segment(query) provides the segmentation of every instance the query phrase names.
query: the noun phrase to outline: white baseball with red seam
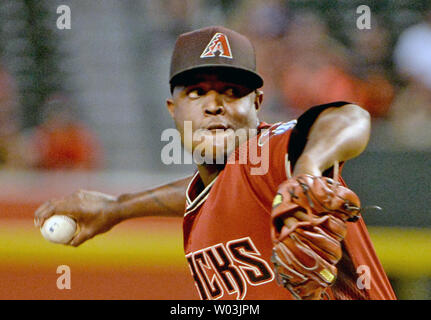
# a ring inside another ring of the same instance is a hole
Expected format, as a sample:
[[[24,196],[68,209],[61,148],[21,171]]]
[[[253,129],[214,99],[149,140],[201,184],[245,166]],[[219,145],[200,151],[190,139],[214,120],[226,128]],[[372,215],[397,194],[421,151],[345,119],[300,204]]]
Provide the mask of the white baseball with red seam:
[[[41,232],[44,238],[50,241],[55,243],[66,244],[72,239],[75,234],[77,227],[76,222],[71,218],[67,216],[61,215],[54,215],[45,221],[45,222],[41,228]]]

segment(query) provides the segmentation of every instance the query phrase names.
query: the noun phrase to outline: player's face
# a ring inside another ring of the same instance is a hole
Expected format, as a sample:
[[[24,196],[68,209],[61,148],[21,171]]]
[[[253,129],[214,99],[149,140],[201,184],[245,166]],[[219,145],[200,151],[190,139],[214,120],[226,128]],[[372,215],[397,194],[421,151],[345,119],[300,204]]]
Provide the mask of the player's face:
[[[212,150],[210,156],[213,160],[226,159],[235,148],[249,137],[236,134],[240,132],[250,132],[250,129],[256,131],[258,123],[257,111],[261,104],[263,95],[260,91],[251,89],[239,84],[220,79],[216,74],[209,75],[199,75],[187,85],[175,87],[172,98],[167,100],[167,106],[174,119],[177,128],[181,134],[183,144],[186,149],[192,153],[198,148],[202,155],[207,150]],[[193,137],[186,132],[192,124]]]

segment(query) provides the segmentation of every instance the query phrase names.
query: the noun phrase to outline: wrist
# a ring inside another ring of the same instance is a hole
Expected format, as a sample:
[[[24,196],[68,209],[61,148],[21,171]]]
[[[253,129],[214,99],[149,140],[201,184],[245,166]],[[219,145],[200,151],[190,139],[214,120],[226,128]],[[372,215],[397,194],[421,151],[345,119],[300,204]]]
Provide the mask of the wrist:
[[[107,217],[109,217],[109,220],[113,221],[116,223],[118,223],[128,218],[125,215],[125,211],[119,196],[114,200],[112,200],[107,203],[105,207],[104,212]]]
[[[307,174],[315,176],[319,176],[323,175],[321,170],[317,164],[311,157],[306,154],[303,154],[297,161],[294,168],[293,172],[293,176],[297,176],[303,174]]]

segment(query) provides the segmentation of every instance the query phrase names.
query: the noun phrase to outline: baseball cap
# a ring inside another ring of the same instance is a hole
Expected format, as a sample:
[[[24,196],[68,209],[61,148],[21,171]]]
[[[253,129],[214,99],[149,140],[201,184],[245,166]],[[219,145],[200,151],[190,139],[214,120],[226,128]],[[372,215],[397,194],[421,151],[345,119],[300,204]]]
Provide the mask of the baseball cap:
[[[256,60],[255,51],[253,46],[249,39],[237,32],[221,26],[210,26],[190,32],[182,34],[177,38],[171,61],[170,70],[170,84],[172,92],[175,85],[186,84],[188,79],[197,72],[216,72],[227,79],[247,86],[253,89],[260,88],[263,84],[263,80],[256,70]]]

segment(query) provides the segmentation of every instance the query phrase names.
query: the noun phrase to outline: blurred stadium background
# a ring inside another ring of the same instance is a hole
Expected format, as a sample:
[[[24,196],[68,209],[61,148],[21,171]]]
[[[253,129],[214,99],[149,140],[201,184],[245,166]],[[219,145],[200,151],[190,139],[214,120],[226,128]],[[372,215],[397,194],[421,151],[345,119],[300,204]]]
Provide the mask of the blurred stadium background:
[[[367,152],[345,165],[344,178],[360,196],[364,205],[380,205],[384,211],[367,210],[364,216],[379,256],[400,299],[431,299],[431,214],[430,210],[431,124],[431,3],[427,0],[363,0],[283,0],[260,1],[196,0],[100,0],[96,1],[48,0],[2,0],[0,4],[0,197],[0,299],[198,299],[182,252],[181,219],[138,219],[125,222],[76,249],[47,243],[33,226],[33,211],[43,202],[53,197],[61,197],[81,188],[117,194],[138,191],[192,173],[193,166],[164,166],[160,160],[161,131],[174,125],[163,105],[168,94],[168,72],[170,55],[177,35],[196,28],[217,24],[225,25],[249,36],[257,49],[258,68],[265,80],[265,96],[261,119],[269,122],[293,119],[311,105],[337,100],[353,101],[368,109],[373,118],[373,133]],[[68,264],[72,272],[71,290],[58,290],[56,268]],[[58,5],[68,5],[71,10],[71,30],[59,30],[56,26]],[[364,4],[371,8],[371,30],[359,30],[356,25],[358,6]]]

